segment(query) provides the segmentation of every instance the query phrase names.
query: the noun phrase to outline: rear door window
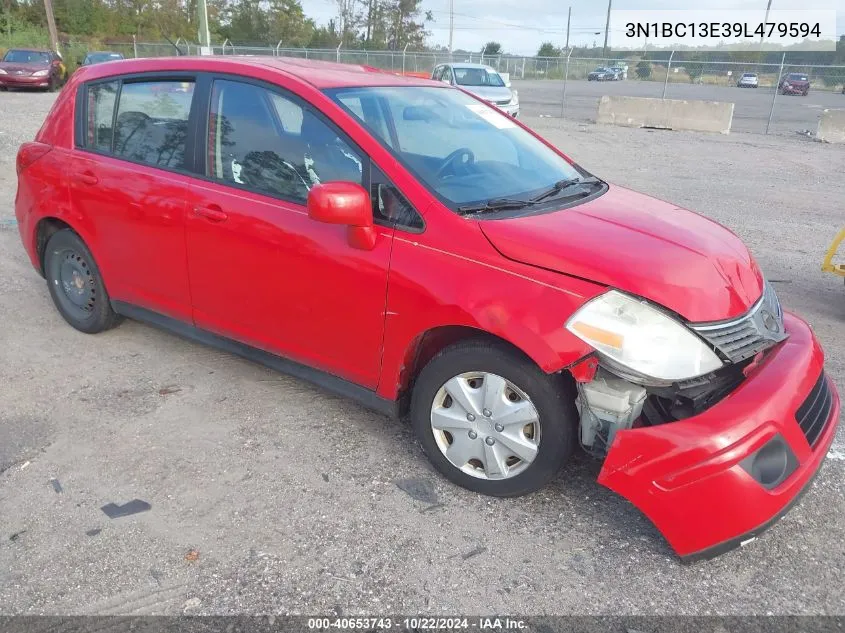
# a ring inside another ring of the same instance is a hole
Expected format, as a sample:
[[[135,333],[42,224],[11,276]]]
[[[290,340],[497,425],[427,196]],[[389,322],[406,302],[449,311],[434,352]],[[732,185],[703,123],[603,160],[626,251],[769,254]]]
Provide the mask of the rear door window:
[[[184,168],[188,121],[194,90],[194,81],[151,81],[124,83],[120,92],[118,108],[114,129],[113,154],[117,157],[158,167],[180,170]]]

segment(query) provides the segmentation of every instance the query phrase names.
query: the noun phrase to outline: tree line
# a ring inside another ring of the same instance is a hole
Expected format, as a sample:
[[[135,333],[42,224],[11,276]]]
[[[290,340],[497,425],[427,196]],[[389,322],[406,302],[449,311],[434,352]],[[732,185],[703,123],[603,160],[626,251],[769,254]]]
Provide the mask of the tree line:
[[[207,0],[209,28],[213,42],[231,41],[243,45],[275,45],[281,40],[285,47],[333,48],[342,42],[345,48],[362,48],[378,50],[424,49],[427,35],[426,23],[433,20],[431,13],[422,14],[421,0],[335,0],[338,17],[321,26],[305,14],[299,0]],[[192,42],[198,39],[197,0],[52,0],[57,29],[65,39],[94,38],[107,42],[130,41],[134,34],[139,41],[184,38]],[[0,44],[21,40],[14,35],[46,30],[46,14],[43,0],[5,0],[0,9]]]

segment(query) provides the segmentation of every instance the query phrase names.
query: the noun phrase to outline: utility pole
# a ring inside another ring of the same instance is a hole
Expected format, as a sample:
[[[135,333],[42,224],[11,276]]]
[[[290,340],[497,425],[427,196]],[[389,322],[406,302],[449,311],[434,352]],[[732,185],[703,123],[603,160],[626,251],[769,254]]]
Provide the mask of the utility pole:
[[[57,52],[59,51],[59,45],[57,31],[53,11],[52,0],[44,0],[46,14],[50,39],[52,49]]]
[[[772,2],[772,0],[768,0],[767,6],[765,14],[764,23],[768,23],[769,14]],[[762,50],[764,45],[765,35],[762,35],[760,43],[760,51],[762,55]]]
[[[571,19],[571,5],[568,10],[567,28],[566,37],[566,45],[565,47],[567,51],[569,48],[570,29]]]
[[[609,34],[609,30],[611,11],[612,0],[608,0],[608,5],[606,23],[604,39],[603,57],[607,57],[608,38]]]
[[[450,56],[453,50],[453,42],[454,20],[454,0],[450,0],[450,11],[449,34],[449,48]]]
[[[207,7],[206,0],[197,0],[198,33],[198,37],[201,55],[211,55],[212,53],[210,42],[210,36],[208,24]]]

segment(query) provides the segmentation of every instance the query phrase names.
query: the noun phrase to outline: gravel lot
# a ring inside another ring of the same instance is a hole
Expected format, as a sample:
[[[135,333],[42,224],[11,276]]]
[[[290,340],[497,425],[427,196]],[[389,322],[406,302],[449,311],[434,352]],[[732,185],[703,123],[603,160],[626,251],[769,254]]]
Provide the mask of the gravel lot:
[[[743,89],[732,86],[701,84],[669,83],[666,96],[671,99],[695,99],[731,102],[735,103],[732,132],[764,133],[771,108],[773,93],[771,88]],[[566,118],[575,121],[595,121],[599,97],[603,95],[616,95],[661,98],[664,85],[659,81],[590,82],[579,80],[567,82]],[[845,95],[835,92],[812,89],[807,97],[777,95],[770,134],[788,134],[808,130],[815,133],[821,113],[825,108],[845,108]],[[563,82],[554,80],[515,80],[512,86],[518,90],[522,111],[525,115],[560,117]]]
[[[53,307],[42,279],[32,270],[13,224],[14,156],[19,142],[32,138],[54,98],[47,94],[1,93],[0,102],[0,404],[0,613],[56,614],[295,613],[728,614],[845,614],[845,487],[845,442],[841,432],[811,493],[759,541],[714,560],[687,566],[679,563],[655,529],[631,505],[593,482],[600,466],[585,457],[574,460],[551,487],[529,497],[510,500],[483,498],[448,484],[430,468],[407,428],[296,380],[134,322],[93,338],[67,327]],[[827,350],[829,375],[845,393],[845,290],[840,280],[818,271],[822,253],[843,221],[845,149],[798,138],[737,134],[718,136],[625,129],[532,118],[527,119],[588,168],[613,181],[691,207],[730,226],[749,244],[786,305],[811,321]],[[138,498],[152,504],[149,512],[110,521],[99,507]]]

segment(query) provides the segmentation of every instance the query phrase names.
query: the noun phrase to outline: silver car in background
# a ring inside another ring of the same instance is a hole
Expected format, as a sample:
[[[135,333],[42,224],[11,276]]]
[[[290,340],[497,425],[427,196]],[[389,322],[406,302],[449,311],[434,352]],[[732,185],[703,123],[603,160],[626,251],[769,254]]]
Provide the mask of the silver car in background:
[[[432,79],[461,87],[476,96],[492,104],[510,116],[517,117],[519,113],[518,91],[511,89],[508,82],[494,69],[486,65],[474,63],[448,63],[436,66],[432,73]]]
[[[757,88],[759,80],[758,79],[758,75],[755,73],[743,73],[740,77],[737,82],[737,86],[740,87]]]

